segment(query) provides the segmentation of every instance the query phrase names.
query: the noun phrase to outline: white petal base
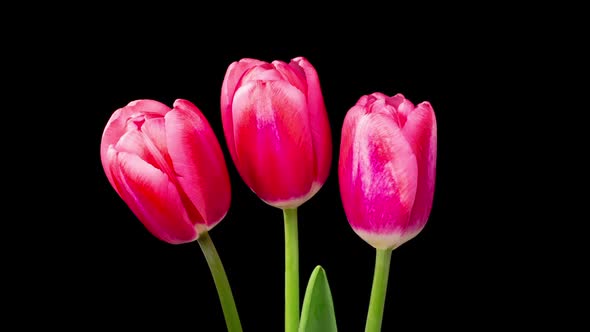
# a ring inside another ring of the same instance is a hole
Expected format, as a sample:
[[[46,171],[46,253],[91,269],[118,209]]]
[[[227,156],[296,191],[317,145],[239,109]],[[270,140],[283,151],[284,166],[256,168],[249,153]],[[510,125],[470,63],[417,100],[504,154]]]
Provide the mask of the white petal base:
[[[289,209],[296,208],[300,206],[312,197],[319,191],[323,184],[318,182],[314,182],[311,187],[309,192],[303,196],[281,201],[270,201],[262,200],[266,203],[272,206],[282,209]]]
[[[377,249],[394,249],[398,247],[402,244],[415,237],[419,233],[421,229],[416,230],[404,233],[397,233],[383,234],[370,232],[359,230],[353,228],[356,234],[372,246]]]

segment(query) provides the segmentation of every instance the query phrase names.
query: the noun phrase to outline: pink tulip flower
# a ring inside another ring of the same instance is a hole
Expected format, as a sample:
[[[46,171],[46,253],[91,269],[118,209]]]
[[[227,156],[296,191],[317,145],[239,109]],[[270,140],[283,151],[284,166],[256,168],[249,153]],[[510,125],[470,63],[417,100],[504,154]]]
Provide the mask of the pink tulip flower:
[[[211,127],[199,109],[188,100],[177,99],[171,108],[155,100],[136,100],[114,112],[104,130],[101,143],[101,161],[108,180],[118,194],[149,231],[159,239],[172,244],[188,243],[196,240],[201,232],[208,231],[223,219],[229,209],[231,193],[228,173],[220,145]]]
[[[329,173],[332,150],[331,133],[317,72],[307,59],[298,56],[287,63],[278,60],[270,63],[248,58],[233,63],[228,67],[223,83],[221,97],[221,107],[224,132],[229,151],[239,173],[247,185],[266,203],[279,208],[296,208],[315,195],[324,183]]]
[[[374,93],[360,98],[356,105],[351,108],[345,117],[342,130],[338,172],[342,203],[348,220],[354,231],[364,240],[377,249],[393,249],[416,236],[424,227],[430,214],[434,192],[437,149],[437,129],[435,115],[429,102],[423,102],[415,106],[401,94],[390,97],[380,93]]]

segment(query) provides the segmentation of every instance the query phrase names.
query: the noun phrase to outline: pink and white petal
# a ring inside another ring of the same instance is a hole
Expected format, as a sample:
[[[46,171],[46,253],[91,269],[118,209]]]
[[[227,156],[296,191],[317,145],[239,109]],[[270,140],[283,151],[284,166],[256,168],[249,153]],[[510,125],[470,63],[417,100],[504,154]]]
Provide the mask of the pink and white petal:
[[[254,59],[245,58],[231,64],[230,64],[226,72],[222,85],[220,102],[221,106],[221,115],[224,134],[230,154],[235,164],[236,158],[233,123],[232,112],[232,104],[235,92],[235,91],[245,72],[252,67],[265,64],[266,62]]]
[[[136,155],[120,152],[116,156],[116,160],[112,165],[112,170],[117,189],[118,187],[122,198],[138,218],[153,235],[166,242],[176,244],[191,242],[198,238],[198,232],[188,218],[175,185],[171,182],[167,175],[142,160]]]
[[[314,178],[315,166],[305,96],[296,88],[284,81],[261,82],[257,81],[242,86],[236,93],[233,108],[233,116],[236,124],[234,128],[237,152],[237,166],[245,181],[260,198],[270,204],[295,201],[310,192]]]
[[[109,146],[115,146],[119,140],[125,133],[127,131],[128,121],[131,118],[139,116],[143,114],[158,115],[163,115],[171,109],[169,107],[157,101],[145,99],[143,100],[134,100],[124,107],[117,109],[113,114],[107,123],[103,132],[101,143],[101,159],[104,159]],[[104,162],[102,166],[106,168]]]
[[[259,65],[248,68],[244,73],[242,77],[238,83],[238,87],[248,82],[257,80],[268,81],[281,80],[282,78],[281,74],[276,70],[274,66],[269,63],[264,63]]]
[[[431,211],[434,193],[437,151],[437,127],[435,115],[431,104],[427,102],[422,102],[408,115],[407,122],[403,129],[404,135],[410,144],[417,158],[418,170],[418,179],[416,199],[413,209],[411,219],[411,223],[417,229],[422,229],[426,223]]]
[[[413,103],[407,99],[405,99],[400,103],[398,104],[396,108],[399,115],[402,120],[400,123],[400,127],[404,127],[405,123],[407,120],[408,115],[413,111],[415,107]]]
[[[386,103],[386,100],[382,99],[376,99],[364,106],[367,111],[365,112],[368,114],[375,113],[379,113],[385,115],[389,117],[396,118],[395,112],[395,108],[393,106]]]
[[[252,67],[265,64],[266,62],[254,59],[245,58],[238,61],[231,63],[226,71],[222,85],[221,102],[221,108],[224,109],[231,104],[232,99],[238,84],[241,80],[245,72]]]
[[[303,69],[306,77],[307,87],[307,106],[309,113],[309,124],[311,131],[316,167],[316,182],[323,184],[326,180],[329,174],[332,160],[332,143],[331,130],[318,75],[316,70],[306,58],[302,57],[297,57],[292,60],[290,65],[296,65]]]
[[[168,148],[179,184],[191,203],[199,213],[201,217],[191,221],[205,224],[209,230],[224,218],[229,208],[231,197],[231,191],[228,173],[221,147],[210,125],[199,109],[193,104],[187,100],[177,99],[174,104],[173,110],[166,115],[166,131],[169,144]]]
[[[389,97],[385,95],[383,95],[383,97],[387,102],[388,104],[393,105],[396,110],[399,106],[399,105],[403,103],[406,99],[404,95],[400,93],[397,93],[396,95]]]
[[[339,189],[342,202],[345,213],[349,222],[353,228],[357,228],[357,225],[363,225],[364,217],[361,210],[360,205],[362,201],[362,191],[358,190],[358,163],[353,164],[353,161],[358,161],[359,157],[355,156],[359,152],[354,150],[355,144],[356,132],[360,118],[365,115],[365,108],[358,106],[353,106],[347,113],[343,122],[339,153],[338,169]]]
[[[232,160],[234,164],[237,162],[235,141],[234,134],[234,128],[232,107],[231,103],[224,106],[222,104],[221,113],[222,127],[226,145],[229,152]]]
[[[124,193],[122,192],[120,187],[113,174],[113,170],[116,165],[118,161],[117,159],[118,153],[115,148],[111,144],[107,149],[105,156],[102,160],[104,170],[109,182],[117,193],[122,197]]]
[[[138,156],[143,160],[157,168],[157,164],[146,145],[145,136],[138,129],[132,129],[127,131],[122,135],[117,143],[114,147],[115,150],[119,152],[125,152],[130,154],[134,154]]]
[[[367,107],[379,100],[385,100],[390,97],[388,97],[384,94],[379,92],[375,92],[369,95],[365,95],[361,96],[355,105],[358,106],[363,107]]]
[[[147,119],[141,129],[144,135],[147,147],[151,154],[158,168],[166,173],[172,178],[175,176],[172,166],[172,162],[168,150],[168,145],[173,145],[176,143],[167,139],[165,117]]]
[[[353,218],[351,224],[355,229],[374,234],[381,234],[404,233],[408,223],[416,192],[417,168],[416,162],[413,152],[394,119],[388,116],[373,113],[360,117],[356,129],[355,136],[353,140],[351,167],[352,174],[350,198],[356,201],[348,203],[356,207],[352,214]]]
[[[153,146],[162,156],[162,158],[168,159],[167,152],[168,140],[167,142],[166,132],[165,117],[158,117],[156,118],[150,118],[146,120],[142,127],[141,131],[148,137],[150,142]]]
[[[398,111],[394,105],[388,102],[388,99],[377,99],[372,103],[367,106],[371,113],[380,113],[388,116],[395,120],[399,128],[403,127],[406,120],[406,116]]]
[[[128,109],[130,117],[132,117],[136,114],[143,114],[149,116],[157,115],[158,116],[163,116],[172,109],[170,107],[160,102],[155,100],[145,99],[139,99],[141,100],[136,100],[129,103],[125,108]]]
[[[307,95],[307,87],[306,76],[304,70],[298,65],[294,63],[288,64],[282,61],[276,60],[271,63],[281,75],[283,80],[287,81],[301,91],[305,95]]]

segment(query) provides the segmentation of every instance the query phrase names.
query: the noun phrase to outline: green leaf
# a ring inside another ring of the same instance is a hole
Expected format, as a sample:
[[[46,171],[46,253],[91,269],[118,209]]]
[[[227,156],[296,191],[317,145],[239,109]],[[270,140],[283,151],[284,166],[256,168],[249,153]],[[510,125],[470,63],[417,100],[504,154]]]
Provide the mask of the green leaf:
[[[303,303],[300,323],[299,332],[337,332],[337,327],[332,297],[325,271],[322,267],[318,265],[311,274],[306,290]]]

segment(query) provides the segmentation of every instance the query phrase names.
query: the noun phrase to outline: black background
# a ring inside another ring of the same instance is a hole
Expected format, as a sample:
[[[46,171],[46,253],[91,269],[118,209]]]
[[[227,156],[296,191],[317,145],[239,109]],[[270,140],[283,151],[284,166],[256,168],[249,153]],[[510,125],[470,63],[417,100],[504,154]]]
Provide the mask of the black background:
[[[280,17],[271,22],[244,19],[228,27],[229,18],[211,18],[213,24],[200,24],[207,14],[131,15],[124,13],[90,19],[79,17],[53,30],[38,29],[39,43],[33,45],[29,65],[40,77],[27,83],[51,92],[33,107],[58,123],[51,139],[38,152],[47,164],[47,172],[32,179],[34,187],[46,192],[42,211],[19,211],[26,214],[42,213],[32,225],[31,238],[15,248],[27,259],[16,259],[19,273],[26,270],[14,306],[20,312],[30,312],[44,323],[64,327],[149,328],[162,326],[166,330],[225,331],[224,321],[211,275],[197,243],[173,245],[157,240],[143,227],[108,183],[101,166],[99,150],[102,131],[113,111],[136,99],[154,99],[171,106],[176,98],[190,99],[205,114],[220,141],[231,178],[232,202],[226,218],[210,232],[227,272],[245,331],[281,331],[283,326],[283,223],[281,211],[262,202],[245,186],[232,163],[223,138],[219,105],[220,91],[226,68],[234,61],[247,57],[268,61],[305,56],[318,71],[331,126],[334,149],[331,173],[323,188],[299,209],[299,227],[301,298],[309,275],[316,265],[324,266],[330,283],[340,332],[363,331],[372,279],[375,250],[352,232],[341,207],[336,170],[341,126],[346,112],[363,95],[379,91],[388,95],[402,93],[415,104],[427,100],[433,105],[438,123],[438,157],[435,195],[431,216],[422,233],[393,252],[382,331],[404,331],[430,328],[472,330],[484,327],[526,326],[552,321],[554,316],[539,314],[554,291],[530,272],[543,261],[545,272],[555,271],[557,260],[546,247],[539,255],[531,241],[544,241],[532,226],[542,223],[523,205],[524,186],[530,188],[532,170],[521,161],[535,153],[535,138],[525,135],[514,140],[522,117],[532,126],[531,108],[515,106],[525,98],[525,89],[539,74],[529,55],[537,48],[537,37],[521,32],[502,33],[475,17],[441,17],[435,14],[418,22],[371,19],[359,22],[353,20],[317,27],[280,26]],[[320,22],[321,16],[307,18],[303,21]]]
[[[473,252],[478,250],[482,220],[473,220],[476,197],[470,197],[470,177],[474,177],[479,160],[477,153],[468,149],[465,143],[475,139],[464,125],[465,117],[477,119],[465,102],[465,90],[470,80],[465,71],[449,81],[456,73],[457,60],[436,59],[426,45],[416,42],[406,46],[408,53],[400,56],[383,49],[359,49],[345,45],[315,46],[298,43],[276,46],[271,43],[237,48],[227,47],[199,49],[198,43],[193,43],[194,50],[186,53],[179,47],[151,50],[146,54],[136,53],[131,45],[109,56],[114,66],[96,73],[105,82],[103,89],[97,90],[92,102],[94,141],[87,149],[95,149],[94,170],[97,206],[93,210],[98,223],[84,245],[92,253],[89,273],[98,284],[91,295],[110,304],[95,314],[95,319],[135,323],[148,317],[168,322],[173,326],[189,325],[196,321],[221,330],[224,325],[214,286],[197,243],[174,246],[161,242],[148,233],[112,189],[103,174],[99,161],[98,147],[101,131],[114,110],[137,98],[155,99],[170,105],[177,98],[185,98],[195,103],[206,115],[223,145],[232,182],[232,204],[226,219],[210,232],[222,258],[236,298],[244,329],[259,331],[276,331],[282,328],[283,306],[283,224],[281,211],[263,203],[241,181],[227,152],[221,128],[219,102],[221,84],[228,64],[244,57],[251,57],[267,61],[305,56],[315,66],[320,78],[331,125],[334,146],[332,171],[323,189],[299,209],[301,290],[313,269],[318,264],[325,268],[330,282],[341,331],[361,331],[364,325],[373,271],[374,249],[355,235],[348,224],[340,202],[336,170],[341,126],[345,114],[361,95],[379,91],[391,95],[401,92],[416,104],[427,99],[433,104],[438,120],[439,131],[438,172],[436,195],[430,221],[422,234],[393,253],[390,284],[383,328],[385,332],[412,323],[417,329],[435,320],[441,325],[454,326],[464,314],[479,314],[473,304],[481,294],[477,280],[489,273],[479,261],[483,257]],[[138,311],[130,315],[131,308]]]

